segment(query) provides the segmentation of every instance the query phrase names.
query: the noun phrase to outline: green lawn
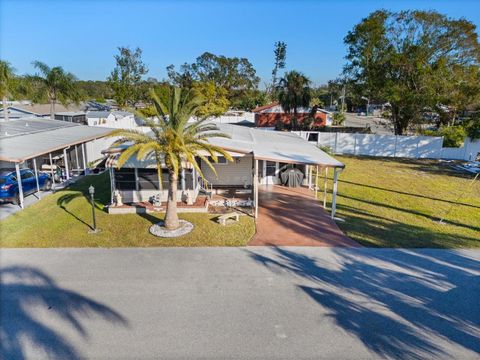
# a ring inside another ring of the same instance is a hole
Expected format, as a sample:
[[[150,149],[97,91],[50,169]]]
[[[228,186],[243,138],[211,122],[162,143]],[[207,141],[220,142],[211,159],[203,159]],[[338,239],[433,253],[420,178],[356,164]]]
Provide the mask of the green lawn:
[[[346,221],[337,223],[347,235],[366,246],[383,247],[428,247],[445,248],[480,247],[480,180],[469,188],[472,176],[458,174],[434,161],[424,160],[412,161],[378,158],[340,157],[337,158],[346,164],[346,168],[340,176],[337,216]],[[224,227],[217,224],[213,214],[180,214],[181,218],[191,221],[195,226],[194,231],[186,236],[172,239],[158,238],[149,234],[149,227],[161,218],[164,214],[152,215],[148,214],[110,215],[103,211],[104,205],[108,203],[109,191],[108,174],[86,178],[67,190],[60,191],[38,202],[34,205],[0,222],[1,247],[138,247],[160,246],[245,246],[256,230],[252,217],[242,216],[239,223]],[[98,225],[102,231],[98,234],[88,234],[92,208],[83,194],[91,183],[96,187],[98,209],[97,214]],[[437,222],[453,206],[442,226]],[[458,199],[464,190],[464,195]]]
[[[195,227],[191,233],[181,237],[169,239],[155,237],[149,233],[149,227],[161,219],[164,214],[138,214],[110,215],[103,211],[104,205],[108,203],[109,191],[109,181],[107,173],[99,176],[90,176],[74,185],[70,189],[60,191],[15,214],[0,222],[1,247],[139,247],[162,246],[245,246],[255,232],[255,226],[252,218],[247,216],[241,216],[239,223],[226,226],[221,226],[214,221],[215,215],[203,213],[190,213],[180,214],[180,217],[193,223]],[[96,187],[97,217],[97,223],[102,232],[96,234],[88,234],[92,218],[90,202],[84,196],[90,183]]]
[[[339,226],[348,236],[366,246],[383,247],[424,247],[445,248],[480,247],[480,178],[470,187],[473,176],[459,174],[434,160],[403,160],[383,158],[353,157],[339,156],[337,158],[346,164],[346,168],[340,176],[337,216],[344,219],[344,223],[338,222]],[[452,209],[445,220],[445,224],[439,224],[438,220],[448,212],[453,204]]]

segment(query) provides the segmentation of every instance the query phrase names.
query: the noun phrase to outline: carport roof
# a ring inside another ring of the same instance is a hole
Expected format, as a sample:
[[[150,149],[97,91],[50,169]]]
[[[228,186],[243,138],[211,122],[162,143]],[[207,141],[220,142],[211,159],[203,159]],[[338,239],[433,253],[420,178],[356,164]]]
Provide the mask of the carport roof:
[[[79,144],[103,137],[107,136],[113,129],[108,128],[92,127],[62,121],[46,119],[32,118],[28,119],[13,120],[0,123],[0,160],[10,162],[20,162],[74,145]]]
[[[316,165],[331,167],[344,167],[344,164],[337,160],[320,149],[299,136],[292,133],[276,131],[249,128],[236,125],[226,124],[216,124],[220,131],[228,134],[231,138],[210,138],[209,142],[228,150],[247,153],[252,153],[256,159],[288,163]]]

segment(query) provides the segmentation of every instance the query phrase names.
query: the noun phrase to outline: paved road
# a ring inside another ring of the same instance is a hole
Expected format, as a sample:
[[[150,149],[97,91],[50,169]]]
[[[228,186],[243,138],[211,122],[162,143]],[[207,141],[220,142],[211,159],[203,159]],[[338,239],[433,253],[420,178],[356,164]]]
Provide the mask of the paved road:
[[[445,358],[478,359],[480,348],[480,312],[479,307],[480,251],[400,250],[301,248],[205,248],[1,250],[1,337],[2,354],[5,359],[40,358],[71,359],[83,358],[108,359],[192,359],[196,358],[215,359],[300,359],[304,358],[353,359],[391,358],[398,359]]]

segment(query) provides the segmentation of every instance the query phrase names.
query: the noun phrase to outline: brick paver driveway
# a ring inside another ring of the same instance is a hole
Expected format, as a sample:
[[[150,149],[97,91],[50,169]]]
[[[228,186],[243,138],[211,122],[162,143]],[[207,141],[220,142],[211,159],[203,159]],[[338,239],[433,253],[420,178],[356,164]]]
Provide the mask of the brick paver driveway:
[[[342,232],[317,200],[313,198],[310,191],[304,188],[290,188],[277,185],[259,187],[259,215],[257,221],[257,233],[249,244],[254,246],[261,245],[286,246],[316,246],[339,247],[359,247],[360,245],[348,237]]]

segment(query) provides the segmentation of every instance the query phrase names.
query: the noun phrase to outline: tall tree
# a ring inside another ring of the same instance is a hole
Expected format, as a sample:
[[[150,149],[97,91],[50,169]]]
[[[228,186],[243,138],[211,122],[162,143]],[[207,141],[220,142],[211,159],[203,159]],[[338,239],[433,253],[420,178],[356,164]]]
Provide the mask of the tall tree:
[[[168,66],[167,70],[170,81],[175,85],[180,87],[191,88],[195,82],[207,83],[208,82],[213,82],[217,88],[224,88],[227,92],[227,97],[230,102],[238,104],[242,103],[242,98],[248,95],[251,90],[257,89],[260,80],[252,64],[245,58],[219,56],[208,52],[206,52],[198,57],[194,63],[190,64],[186,63],[182,65],[178,72],[173,65]]]
[[[146,124],[152,129],[153,136],[147,135],[143,132],[135,130],[118,130],[111,135],[121,137],[115,144],[132,143],[120,156],[118,162],[118,167],[122,166],[129,158],[135,155],[139,160],[152,155],[156,158],[160,185],[162,177],[162,167],[164,163],[169,173],[168,198],[164,222],[166,229],[175,229],[179,227],[176,196],[177,192],[177,183],[180,171],[184,167],[186,162],[190,163],[201,177],[204,177],[196,158],[201,158],[215,173],[215,169],[210,160],[217,162],[219,154],[231,161],[232,157],[221,148],[208,143],[208,139],[214,137],[229,137],[220,132],[215,124],[206,122],[206,118],[193,123],[188,123],[189,118],[197,114],[204,103],[204,99],[191,90],[184,90],[171,86],[167,100],[162,99],[152,90],[151,95],[159,121],[155,122],[145,119]],[[209,154],[210,158],[204,155]]]
[[[141,56],[143,51],[138,47],[134,51],[127,47],[118,47],[119,52],[120,53],[114,56],[116,63],[116,65],[107,80],[114,93],[113,97],[120,107],[132,106],[134,107],[142,97],[142,93],[139,85],[140,85],[142,78],[148,71],[147,67],[143,62]]]
[[[348,48],[344,73],[351,82],[355,84],[363,96],[387,102],[391,104],[391,118],[396,134],[402,134],[411,126],[421,121],[423,111],[428,108],[437,108],[446,98],[451,106],[455,98],[459,99],[464,97],[450,96],[452,89],[463,92],[457,82],[468,83],[475,88],[475,77],[465,70],[469,68],[478,69],[480,61],[480,47],[475,25],[464,19],[452,19],[433,11],[402,11],[397,13],[381,10],[373,13],[359,23],[347,35],[344,40]]]
[[[14,69],[7,61],[0,60],[0,98],[2,99],[4,115],[4,120],[7,121],[9,120],[8,108],[7,103],[8,97],[12,96],[14,89],[14,80],[15,78]]]
[[[198,95],[203,96],[205,101],[199,108],[196,115],[201,118],[204,118],[212,116],[217,117],[223,114],[229,109],[230,103],[227,97],[227,92],[224,88],[215,86],[215,84],[211,81],[207,82],[196,82],[193,86],[194,91],[196,91]]]
[[[284,77],[279,82],[277,89],[279,102],[283,110],[287,113],[293,113],[296,118],[298,109],[302,107],[309,107],[311,96],[310,81],[306,76],[299,72],[295,71],[285,72]]]
[[[71,102],[78,102],[80,95],[76,85],[76,78],[72,73],[64,71],[62,67],[58,66],[51,68],[43,62],[38,61],[34,61],[33,65],[40,73],[28,78],[35,83],[35,91],[40,92],[40,95],[45,95],[50,104],[50,114],[52,119],[54,119],[55,109],[55,105],[59,102],[66,106]]]
[[[286,50],[287,46],[285,42],[279,41],[275,43],[274,56],[275,54],[275,62],[274,67],[272,71],[272,91],[275,91],[277,86],[278,76],[278,72],[280,69],[284,69],[286,65]]]

